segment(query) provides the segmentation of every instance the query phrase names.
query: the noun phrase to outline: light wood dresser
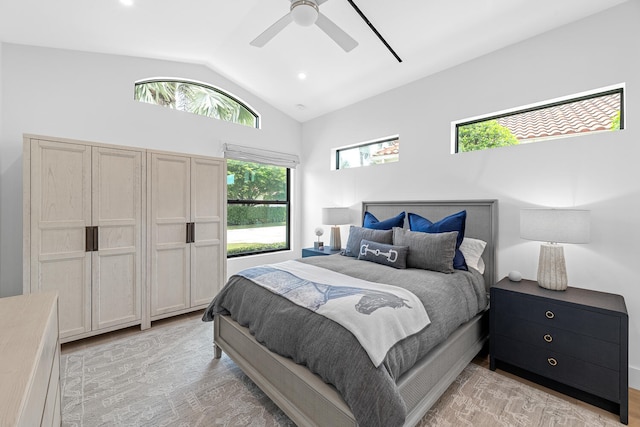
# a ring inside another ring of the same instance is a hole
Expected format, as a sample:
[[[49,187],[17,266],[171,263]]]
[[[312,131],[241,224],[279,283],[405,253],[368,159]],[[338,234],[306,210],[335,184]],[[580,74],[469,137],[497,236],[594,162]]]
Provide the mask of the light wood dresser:
[[[58,337],[58,302],[57,293],[45,292],[4,298],[0,299],[0,426],[61,426],[60,386],[60,345]]]

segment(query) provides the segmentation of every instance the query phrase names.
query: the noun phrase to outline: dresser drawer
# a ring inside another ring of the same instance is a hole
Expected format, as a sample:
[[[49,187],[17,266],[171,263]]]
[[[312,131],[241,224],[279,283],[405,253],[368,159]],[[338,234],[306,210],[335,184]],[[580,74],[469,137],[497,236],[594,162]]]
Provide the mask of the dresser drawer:
[[[496,310],[494,334],[499,335],[531,345],[538,347],[546,351],[551,351],[574,357],[618,372],[620,361],[620,345],[556,327],[528,321],[505,314],[503,310]]]
[[[620,385],[618,372],[560,353],[552,351],[547,351],[542,348],[511,339],[501,338],[494,348],[494,357],[518,367],[601,397],[614,401],[620,401]]]
[[[498,313],[506,319],[521,319],[547,326],[551,326],[571,331],[583,335],[614,343],[620,343],[620,317],[588,310],[583,306],[575,306],[567,304],[563,304],[512,292],[496,292],[492,303],[499,308]]]

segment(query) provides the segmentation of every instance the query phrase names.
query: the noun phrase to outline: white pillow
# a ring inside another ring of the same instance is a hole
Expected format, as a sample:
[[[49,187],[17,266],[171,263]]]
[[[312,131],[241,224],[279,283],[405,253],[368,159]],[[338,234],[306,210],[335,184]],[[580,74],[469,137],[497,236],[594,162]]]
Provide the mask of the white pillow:
[[[484,273],[485,267],[484,261],[481,257],[487,243],[484,241],[477,239],[465,237],[462,242],[459,248],[463,255],[465,259],[467,266],[473,268],[477,270],[482,274]]]

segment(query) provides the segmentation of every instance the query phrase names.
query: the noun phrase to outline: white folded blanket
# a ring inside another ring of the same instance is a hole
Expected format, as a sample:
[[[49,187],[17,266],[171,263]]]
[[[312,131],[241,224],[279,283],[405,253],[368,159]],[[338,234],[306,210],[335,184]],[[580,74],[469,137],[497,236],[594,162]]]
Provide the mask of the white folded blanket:
[[[422,303],[412,292],[399,287],[371,282],[296,261],[286,261],[279,263],[260,266],[247,269],[236,273],[271,291],[286,298],[300,306],[305,307],[338,323],[351,332],[358,340],[376,367],[381,364],[390,348],[403,339],[420,331],[431,322]]]

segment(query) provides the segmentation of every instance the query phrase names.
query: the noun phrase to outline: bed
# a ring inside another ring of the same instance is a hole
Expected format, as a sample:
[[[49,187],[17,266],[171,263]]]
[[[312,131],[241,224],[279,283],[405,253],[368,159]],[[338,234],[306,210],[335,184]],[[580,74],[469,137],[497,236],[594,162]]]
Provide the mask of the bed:
[[[353,369],[339,365],[341,357],[325,349],[333,346],[330,342],[317,344],[310,339],[297,341],[292,347],[302,347],[307,353],[303,359],[288,352],[287,343],[265,341],[261,326],[272,331],[276,329],[271,323],[274,311],[285,317],[290,313],[289,303],[277,296],[270,297],[264,289],[259,291],[248,285],[246,279],[233,276],[225,288],[233,281],[242,281],[234,287],[242,287],[242,298],[257,304],[268,299],[275,299],[277,309],[261,307],[262,317],[258,325],[250,324],[251,330],[244,326],[247,308],[238,306],[232,315],[210,314],[213,303],[205,313],[204,320],[214,319],[214,342],[216,359],[224,352],[299,426],[415,425],[482,348],[488,337],[488,304],[461,324],[448,331],[435,323],[428,328],[442,328],[445,335],[437,345],[428,347],[428,352],[415,361],[411,361],[404,349],[396,351],[397,344],[390,350],[380,368],[362,361],[359,355],[346,357],[353,365]],[[497,200],[462,200],[456,201],[362,202],[362,211],[381,219],[392,218],[400,212],[412,213],[435,221],[461,211],[466,211],[465,237],[487,242],[482,255],[484,270],[482,274],[472,268],[463,274],[450,274],[463,280],[481,281],[485,296],[491,284],[495,283],[497,234]],[[402,276],[399,269],[395,274],[387,274],[393,268],[358,260],[340,255],[306,258],[298,261],[315,267],[351,272],[351,268],[363,272],[363,265],[367,266],[365,276],[385,275],[393,280],[392,276]],[[347,387],[336,381],[337,386],[331,385],[333,379],[327,372],[327,366],[344,371],[347,379],[358,383]],[[341,333],[342,326],[334,324],[331,330],[338,342],[350,333]],[[392,381],[393,395],[387,398],[385,382]],[[382,379],[382,385],[370,380],[385,375],[392,379]],[[258,294],[244,294],[250,290]],[[293,361],[298,358],[302,365]],[[398,359],[401,367],[395,366]],[[407,269],[409,277],[413,272]],[[393,364],[386,363],[393,358]],[[408,228],[408,220],[403,227]],[[363,410],[361,400],[366,406]]]

